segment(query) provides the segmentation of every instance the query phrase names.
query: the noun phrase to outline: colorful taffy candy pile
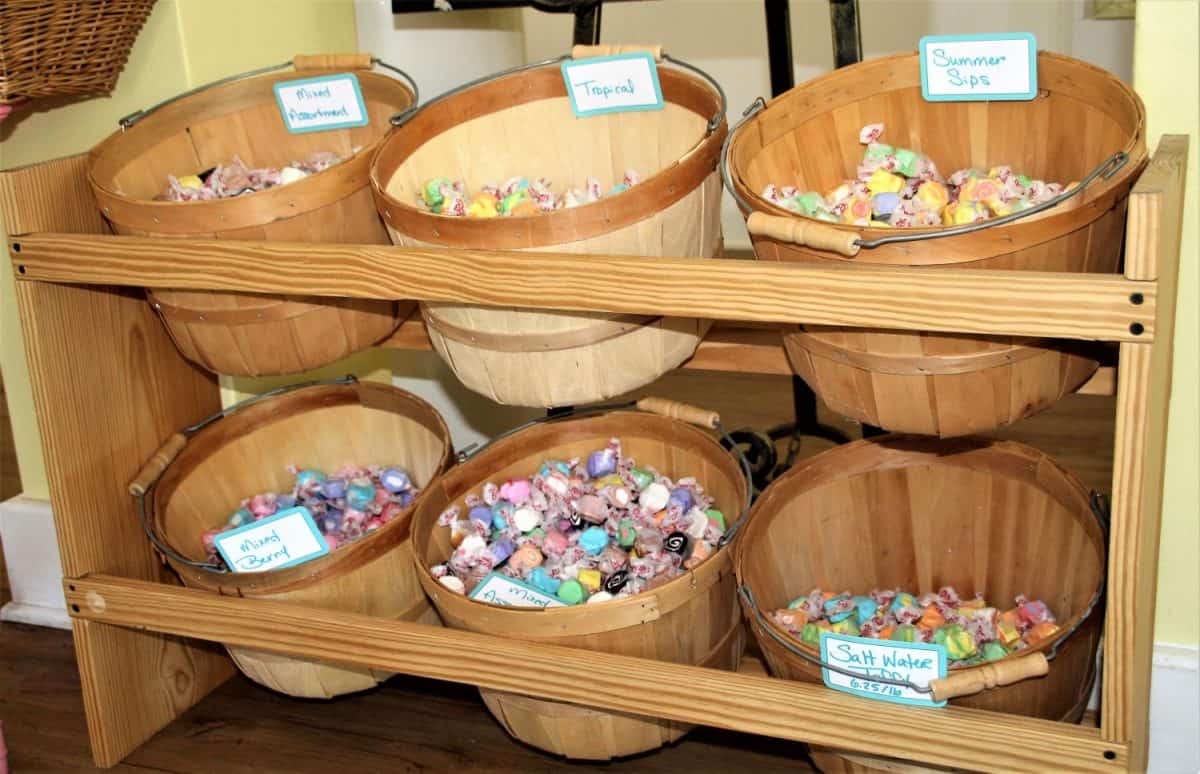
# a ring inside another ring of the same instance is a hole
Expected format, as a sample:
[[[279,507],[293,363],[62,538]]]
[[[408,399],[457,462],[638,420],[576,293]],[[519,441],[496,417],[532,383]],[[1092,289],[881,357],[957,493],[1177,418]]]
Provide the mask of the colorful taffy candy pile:
[[[168,174],[168,185],[162,193],[155,197],[155,201],[186,202],[212,200],[233,197],[291,183],[341,163],[348,158],[329,151],[317,151],[304,161],[294,161],[291,165],[280,168],[267,167],[254,169],[249,168],[236,154],[230,164],[217,166],[206,171],[177,178]],[[358,152],[359,148],[354,148],[351,155]]]
[[[989,605],[980,594],[969,600],[961,599],[952,586],[918,597],[900,590],[875,590],[866,595],[835,594],[817,589],[770,614],[774,622],[805,643],[818,646],[822,631],[896,641],[943,644],[952,663],[964,665],[999,659],[1053,636],[1059,631],[1054,615],[1044,602],[1017,596],[1014,607],[1003,612]]]
[[[1048,183],[1015,173],[1009,166],[996,166],[985,172],[975,169],[961,169],[943,180],[932,159],[922,153],[877,142],[884,129],[883,124],[871,124],[861,130],[859,139],[866,149],[855,179],[846,181],[823,196],[815,191],[801,192],[794,186],[767,185],[760,196],[776,205],[803,215],[825,221],[879,228],[899,228],[962,225],[1019,212],[1054,198],[1076,184]]]
[[[568,605],[599,602],[628,597],[663,584],[698,566],[715,552],[726,527],[724,517],[693,477],[672,480],[652,469],[637,467],[634,459],[622,454],[620,440],[613,438],[607,446],[581,459],[545,461],[531,478],[514,478],[500,485],[487,483],[480,494],[466,497],[466,517],[455,504],[440,515],[439,524],[450,527],[453,551],[448,561],[430,569],[440,583],[455,592],[469,594],[492,570],[522,581]]]
[[[224,563],[214,544],[215,537],[226,531],[239,528],[297,506],[306,507],[331,551],[369,534],[398,516],[412,501],[419,492],[405,471],[396,467],[347,465],[330,475],[317,470],[289,468],[296,482],[290,492],[257,494],[243,501],[224,526],[203,532],[201,537],[211,563]]]
[[[446,177],[433,178],[426,182],[417,196],[418,203],[434,214],[483,218],[534,215],[553,210],[575,207],[619,194],[641,181],[637,171],[627,170],[622,181],[604,193],[599,181],[593,177],[588,178],[584,189],[570,189],[560,195],[551,191],[551,182],[543,177],[532,181],[523,177],[513,177],[501,185],[486,183],[477,193],[471,194],[463,180],[452,182]]]

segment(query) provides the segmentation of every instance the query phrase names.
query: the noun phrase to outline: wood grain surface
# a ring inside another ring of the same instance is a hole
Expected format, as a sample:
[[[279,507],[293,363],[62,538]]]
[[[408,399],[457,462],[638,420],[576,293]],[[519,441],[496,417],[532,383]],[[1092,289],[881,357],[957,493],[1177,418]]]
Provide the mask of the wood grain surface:
[[[883,267],[801,266],[716,259],[588,256],[588,282],[580,282],[579,258],[568,254],[349,245],[75,236],[48,234],[13,239],[14,276],[27,280],[371,298],[409,298],[426,301],[457,301],[483,305],[706,317],[761,322],[803,323],[1143,342],[1153,341],[1156,285],[1113,275],[987,270],[951,270]],[[1133,321],[1143,326],[1137,335],[1129,330]],[[1133,293],[1141,294],[1141,304],[1130,301]]]

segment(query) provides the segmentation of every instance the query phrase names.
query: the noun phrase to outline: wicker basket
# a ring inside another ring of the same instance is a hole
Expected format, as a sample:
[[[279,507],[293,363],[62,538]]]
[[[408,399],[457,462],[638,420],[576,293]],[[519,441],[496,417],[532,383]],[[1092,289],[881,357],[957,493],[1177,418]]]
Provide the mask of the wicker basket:
[[[722,193],[715,165],[725,130],[723,96],[717,87],[677,66],[658,69],[665,106],[662,111],[624,112],[578,119],[573,115],[559,66],[543,63],[504,73],[434,99],[386,139],[372,164],[372,186],[395,245],[553,251],[581,254],[576,282],[587,284],[588,254],[715,257],[721,251],[720,202]],[[440,302],[422,303],[422,312],[434,347],[464,385],[502,404],[540,407],[595,402],[644,386],[691,357],[711,322],[700,319],[531,310]],[[524,217],[480,218],[439,216],[416,207],[415,197],[425,180],[441,174],[474,186],[523,172],[548,176],[560,192],[596,173],[618,181],[628,167],[638,170],[645,179],[623,194],[581,206]],[[608,52],[612,47],[578,47],[576,57]]]
[[[392,463],[404,468],[422,490],[449,466],[453,456],[449,431],[436,409],[418,397],[390,385],[340,380],[330,383],[283,388],[271,397],[263,396],[193,432],[173,436],[129,487],[141,504],[147,534],[186,586],[224,595],[266,599],[434,625],[440,622],[418,584],[409,541],[411,516],[424,493],[388,524],[352,543],[304,564],[261,572],[220,573],[208,566],[200,532],[224,523],[241,499],[254,492],[283,490],[290,483],[285,468],[290,464],[328,470],[350,463]],[[297,697],[327,698],[371,688],[391,675],[369,668],[321,662],[242,647],[227,646],[230,656],[247,677],[269,688]]]
[[[1121,255],[1127,195],[1146,159],[1144,107],[1135,93],[1112,74],[1074,59],[1044,52],[1038,55],[1039,96],[1028,102],[929,102],[922,99],[918,56],[914,53],[882,58],[834,71],[777,97],[732,131],[725,160],[730,188],[742,206],[758,259],[831,265],[910,266],[1062,272],[1115,272]],[[1099,365],[1095,351],[1060,341],[1011,336],[985,336],[812,325],[784,335],[788,356],[794,369],[835,412],[890,430],[947,437],[989,431],[1045,409],[1086,381]],[[1091,170],[1107,169],[1075,196],[1035,216],[960,234],[948,228],[894,230],[825,223],[780,208],[757,196],[769,182],[825,191],[854,175],[862,150],[855,131],[873,120],[886,123],[885,141],[931,153],[943,170],[1004,164],[1050,181],[1086,181]],[[918,235],[923,241],[877,242]]]
[[[5,0],[0,6],[0,104],[42,97],[103,94],[111,92],[127,60],[134,41],[153,8],[155,0]]]

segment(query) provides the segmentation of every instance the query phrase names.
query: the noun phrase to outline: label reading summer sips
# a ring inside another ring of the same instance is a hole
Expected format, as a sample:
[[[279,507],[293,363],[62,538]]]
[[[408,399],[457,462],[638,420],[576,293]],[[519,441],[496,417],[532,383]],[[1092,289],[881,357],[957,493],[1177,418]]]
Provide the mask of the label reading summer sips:
[[[829,688],[872,699],[903,704],[927,706],[944,706],[946,702],[935,702],[931,694],[918,692],[908,688],[875,681],[872,677],[907,681],[919,686],[927,686],[932,680],[947,676],[947,657],[945,648],[939,645],[882,640],[823,632],[820,638],[821,660],[827,664],[855,673],[856,676],[847,675],[825,668],[821,669],[823,681]]]
[[[562,64],[562,71],[573,112],[579,117],[615,112],[661,110],[664,105],[655,60],[648,52],[635,53],[568,61]]]
[[[280,111],[286,127],[290,133],[303,133],[350,127],[364,126],[369,123],[369,116],[366,110],[357,78],[352,72],[334,75],[277,83],[274,88]]]
[[[922,93],[926,101],[1031,101],[1037,94],[1037,52],[1035,36],[1025,33],[1006,33],[965,36],[927,36],[920,39],[919,52]]]
[[[308,510],[300,505],[231,531],[224,532],[215,537],[214,543],[228,566],[235,572],[258,572],[292,566],[329,553],[328,546],[318,530]]]

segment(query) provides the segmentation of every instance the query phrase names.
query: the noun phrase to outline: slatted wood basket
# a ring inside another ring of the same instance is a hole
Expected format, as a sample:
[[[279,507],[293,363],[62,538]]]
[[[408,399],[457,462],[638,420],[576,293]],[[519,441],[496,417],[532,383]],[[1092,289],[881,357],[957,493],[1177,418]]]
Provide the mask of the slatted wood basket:
[[[844,265],[935,266],[950,268],[1041,270],[1057,272],[1115,272],[1120,260],[1128,192],[1146,160],[1144,107],[1134,91],[1111,74],[1074,59],[1044,52],[1038,54],[1039,95],[1030,102],[926,102],[921,95],[918,55],[910,54],[882,58],[834,71],[779,96],[733,131],[726,158],[727,182],[745,213],[758,259]],[[948,436],[987,431],[1040,411],[1085,382],[1099,365],[1094,350],[1058,341],[1006,336],[977,336],[809,325],[784,336],[792,367],[832,409],[862,422],[896,431]],[[862,154],[857,129],[874,121],[886,124],[884,142],[930,154],[944,174],[963,167],[987,168],[1004,164],[1034,177],[1065,183],[1080,181],[1119,151],[1128,158],[1111,176],[1098,176],[1079,194],[1044,212],[1012,223],[954,235],[948,227],[925,229],[866,229],[814,220],[775,206],[758,196],[768,183],[824,192],[853,177]],[[915,232],[932,238],[869,247],[860,243]],[[962,298],[965,315],[977,301]],[[1056,299],[1045,299],[1047,313],[1052,315]]]
[[[741,514],[747,499],[747,485],[736,461],[709,434],[680,420],[643,412],[615,411],[606,414],[546,422],[502,438],[439,478],[428,490],[414,517],[413,534],[418,577],[447,626],[519,639],[735,671],[743,653],[744,637],[735,599],[729,548],[721,548],[694,570],[652,591],[595,605],[541,609],[497,606],[451,592],[435,580],[427,568],[447,560],[451,552],[449,528],[437,525],[438,516],[454,502],[461,506],[467,494],[477,493],[485,482],[529,475],[545,459],[567,459],[589,453],[616,436],[640,465],[652,467],[669,476],[694,475],[725,514]],[[690,729],[688,725],[661,719],[598,710],[491,690],[480,690],[487,707],[512,736],[535,747],[574,759],[605,760],[651,750],[678,739]],[[692,408],[685,416],[706,422],[705,413]]]
[[[819,588],[833,592],[899,588],[920,594],[951,584],[964,598],[979,593],[999,605],[1019,594],[1044,600],[1058,617],[1060,634],[1020,653],[980,666],[951,668],[951,675],[969,679],[997,667],[1020,674],[1029,656],[1050,658],[1047,675],[951,699],[951,704],[1067,722],[1079,722],[1090,696],[1103,617],[1101,599],[1105,574],[1107,538],[1087,491],[1077,478],[1042,453],[1022,444],[971,437],[942,441],[915,436],[890,435],[848,444],[802,461],[773,483],[757,500],[734,552],[739,585],[750,592],[755,605],[742,600],[752,629],[772,673],[781,678],[821,683],[821,669],[783,645],[784,641],[815,658],[819,651],[794,639],[763,615]],[[845,760],[835,751],[814,748],[814,758],[825,772],[911,770],[896,762],[855,755]]]
[[[371,71],[372,57],[365,55],[299,56],[293,60],[294,69],[220,82],[123,120],[123,128],[91,150],[88,174],[98,205],[117,233],[128,235],[273,241],[387,244],[389,240],[372,202],[368,184],[370,156],[390,126],[389,118],[414,104],[414,90],[393,78]],[[411,302],[273,295],[156,288],[147,295],[184,357],[213,372],[242,376],[270,376],[296,373],[327,365],[384,339],[414,310]],[[152,201],[166,186],[168,173],[185,176],[240,157],[250,166],[284,166],[322,149],[352,158],[301,180],[233,198],[191,202]],[[359,81],[370,123],[366,126],[297,134],[287,132],[272,88],[278,82],[352,71]]]
[[[715,166],[725,131],[723,96],[718,88],[678,68],[658,68],[665,106],[661,111],[615,113],[578,119],[573,116],[560,68],[554,63],[508,72],[431,101],[386,140],[372,167],[372,180],[378,206],[397,245],[555,251],[581,254],[577,273],[563,278],[560,294],[568,299],[573,285],[585,285],[594,268],[584,254],[715,257],[721,251],[720,183]],[[539,407],[594,402],[641,387],[688,359],[711,324],[708,320],[514,309],[440,302],[422,304],[422,311],[434,348],[466,386],[500,403]],[[582,187],[588,175],[619,183],[627,169],[637,169],[644,181],[620,195],[583,206],[530,216],[483,219],[435,215],[421,208],[415,199],[425,181],[435,177],[465,180],[471,190],[521,174],[550,178],[556,192]],[[576,58],[610,53],[614,47],[576,47]],[[525,289],[497,287],[498,295],[519,297]]]
[[[28,99],[74,95],[97,95],[111,92],[127,60],[136,37],[152,11],[155,0],[90,0],[86,2],[64,2],[60,0],[5,0],[0,11],[0,104],[9,104]]]
[[[130,487],[144,507],[144,525],[171,567],[187,586],[221,594],[268,599],[434,625],[441,623],[418,584],[409,539],[412,513],[425,495],[421,492],[403,513],[374,532],[324,556],[296,566],[256,573],[219,573],[203,565],[207,558],[201,532],[223,525],[242,500],[256,493],[287,491],[294,482],[286,466],[330,470],[349,464],[392,464],[408,472],[414,484],[423,489],[453,461],[450,434],[439,413],[421,398],[387,384],[350,382],[293,389],[234,411],[191,434],[173,436]],[[297,697],[326,698],[367,689],[391,676],[368,668],[336,665],[229,645],[227,650],[243,673],[264,686]]]

